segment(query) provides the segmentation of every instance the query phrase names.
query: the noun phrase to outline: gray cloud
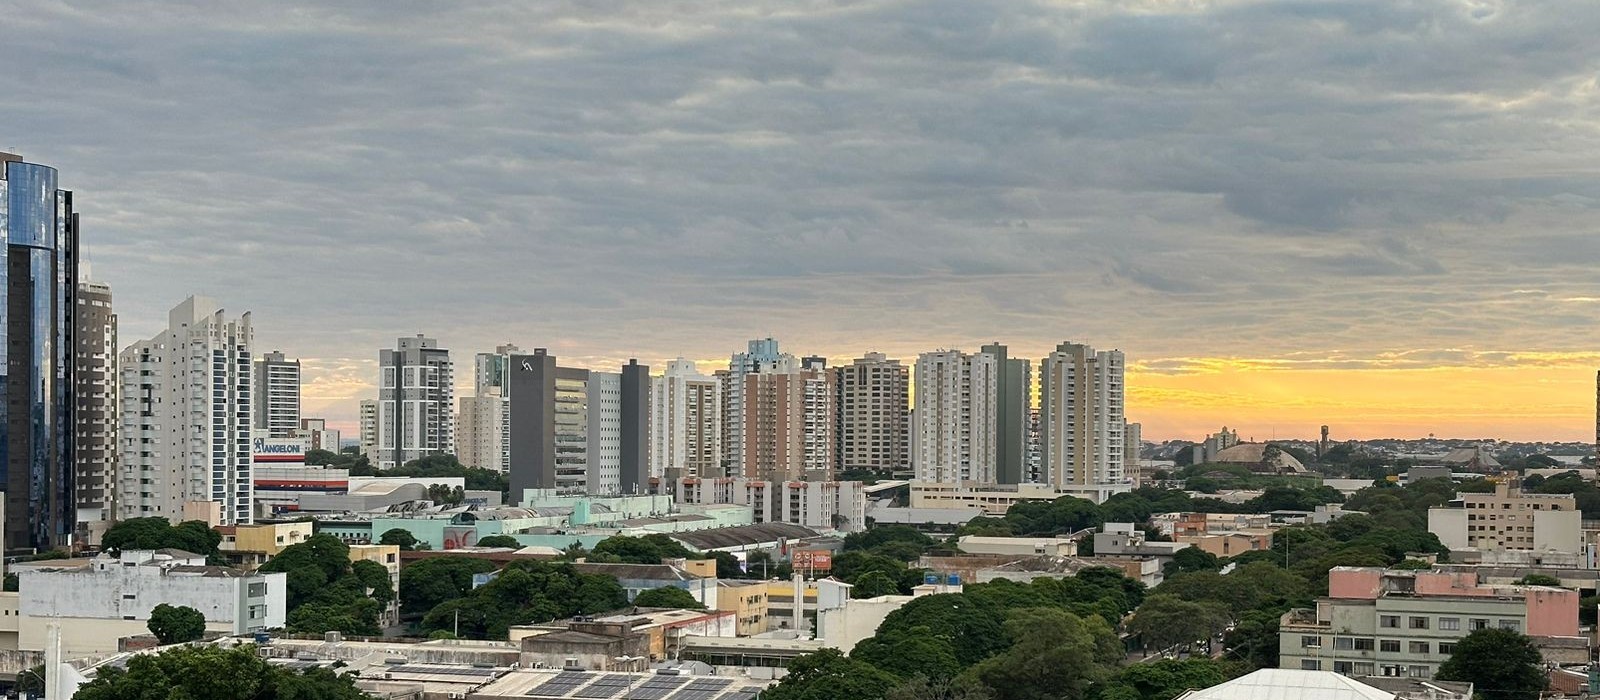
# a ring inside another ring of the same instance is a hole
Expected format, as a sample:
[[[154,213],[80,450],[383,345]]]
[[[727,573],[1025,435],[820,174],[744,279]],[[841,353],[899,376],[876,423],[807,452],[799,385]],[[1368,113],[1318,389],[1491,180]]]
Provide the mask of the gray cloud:
[[[999,2],[640,2],[275,4],[221,9],[208,4],[0,0],[9,27],[0,62],[0,144],[59,167],[80,200],[95,274],[115,287],[127,341],[154,333],[169,306],[196,291],[255,312],[262,343],[312,358],[333,393],[358,394],[377,348],[406,333],[429,332],[463,355],[510,340],[593,361],[726,356],[748,337],[777,334],[796,351],[844,355],[872,348],[902,354],[1001,338],[1034,355],[1066,336],[1124,349],[1135,357],[1275,356],[1339,346],[1359,355],[1433,347],[1580,349],[1591,345],[1596,305],[1558,300],[1596,296],[1596,95],[1598,10],[1586,0],[1528,4],[1482,0]],[[327,409],[349,421],[353,402]]]

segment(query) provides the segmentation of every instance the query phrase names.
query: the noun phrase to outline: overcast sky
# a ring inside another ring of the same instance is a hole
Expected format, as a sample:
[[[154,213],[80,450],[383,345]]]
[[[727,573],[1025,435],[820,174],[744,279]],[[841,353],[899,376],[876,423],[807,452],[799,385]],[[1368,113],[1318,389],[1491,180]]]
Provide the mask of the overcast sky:
[[[452,350],[468,386],[471,354],[509,340],[597,368],[624,358],[725,360],[750,337],[777,336],[789,351],[844,359],[872,349],[913,360],[916,352],[1000,340],[1036,359],[1067,338],[1129,354],[1129,419],[1144,421],[1146,438],[1200,437],[1225,423],[1255,437],[1311,436],[1325,422],[1338,438],[1423,434],[1591,439],[1599,284],[1600,2],[1448,0],[989,2],[640,1],[269,3],[0,2],[0,148],[61,169],[63,186],[75,190],[94,276],[114,287],[123,345],[158,332],[170,307],[195,292],[254,315],[261,350],[280,348],[306,362],[308,407],[353,429],[356,400],[373,394],[377,350],[422,331]]]

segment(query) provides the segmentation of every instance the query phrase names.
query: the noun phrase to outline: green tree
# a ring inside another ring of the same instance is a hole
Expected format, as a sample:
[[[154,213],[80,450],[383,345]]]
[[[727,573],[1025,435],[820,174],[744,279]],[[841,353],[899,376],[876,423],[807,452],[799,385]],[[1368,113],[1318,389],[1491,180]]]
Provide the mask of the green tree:
[[[1227,626],[1230,616],[1228,608],[1217,602],[1191,602],[1168,595],[1158,595],[1150,597],[1140,606],[1128,624],[1128,630],[1140,636],[1147,648],[1164,649],[1177,645],[1206,640]]]
[[[1169,576],[1178,572],[1201,571],[1210,571],[1220,569],[1220,564],[1216,556],[1197,547],[1192,546],[1180,550],[1174,554],[1173,559],[1163,569],[1165,575]]]
[[[896,580],[881,571],[874,570],[858,576],[851,591],[851,598],[870,598],[899,593],[899,586]]]
[[[168,645],[197,640],[203,636],[205,631],[205,618],[201,612],[189,606],[172,606],[162,602],[154,607],[146,626],[162,645]]]
[[[504,638],[510,626],[615,610],[628,604],[625,592],[615,578],[607,575],[579,574],[569,562],[525,561],[509,563],[493,580],[462,597],[442,603],[428,612],[421,622],[422,631],[459,628],[460,637],[477,639]]]
[[[1513,631],[1497,629],[1486,629],[1473,632],[1461,639],[1452,655],[1440,668],[1435,677],[1441,680],[1473,682],[1478,696],[1486,700],[1536,700],[1546,685],[1541,656],[1529,638]]]
[[[1255,668],[1277,668],[1279,661],[1279,633],[1280,615],[1277,611],[1271,612],[1256,610],[1243,613],[1236,624],[1225,634],[1224,645],[1230,658],[1240,660]]]
[[[379,544],[398,546],[403,551],[411,551],[416,549],[419,542],[408,530],[401,528],[392,528],[382,533],[379,540]]]
[[[858,643],[851,653],[851,658],[860,660],[902,678],[921,676],[937,681],[948,681],[960,674],[964,667],[957,658],[951,644],[926,627],[918,627],[907,630],[903,629],[875,635]]]
[[[969,677],[988,687],[998,700],[1076,700],[1087,697],[1094,684],[1104,681],[1123,658],[1122,647],[1111,627],[1098,617],[1082,618],[1056,608],[1033,608],[1014,611],[1005,622],[1005,630],[1012,644],[1004,653],[981,662],[968,671]]]
[[[1189,690],[1211,687],[1227,680],[1229,676],[1221,663],[1208,658],[1191,658],[1182,660],[1165,659],[1148,663],[1133,664],[1120,669],[1116,674],[1101,690],[1101,699],[1126,697],[1130,700],[1170,700]]]
[[[385,567],[374,562],[365,562],[359,568],[350,562],[348,545],[328,534],[317,534],[303,542],[285,548],[259,569],[264,572],[286,573],[288,613],[286,617],[287,630],[298,633],[319,633],[337,631],[355,635],[375,635],[380,632],[377,622],[378,615],[394,596]]]
[[[763,700],[869,700],[883,697],[899,683],[897,678],[867,663],[849,658],[836,649],[826,648],[796,658],[788,665],[788,675],[762,693]]]
[[[102,538],[102,549],[111,554],[116,555],[125,550],[153,550],[167,548],[178,549],[210,558],[218,557],[222,536],[202,521],[188,521],[172,526],[167,519],[158,516],[125,520],[109,528]]]
[[[591,559],[597,560],[608,558],[615,562],[645,564],[660,564],[664,558],[694,558],[692,553],[680,543],[663,534],[652,534],[639,537],[616,535],[601,541],[591,551]]]
[[[1517,580],[1515,585],[1560,587],[1562,585],[1559,579],[1552,576],[1540,574],[1528,574]]]
[[[698,601],[688,592],[680,588],[669,586],[642,591],[633,599],[633,604],[638,607],[684,609],[705,609],[704,604]]]
[[[521,550],[522,546],[513,536],[500,534],[502,535],[492,535],[479,539],[476,546],[483,547],[501,547]]]
[[[426,613],[441,604],[467,595],[472,589],[473,574],[492,572],[498,568],[493,561],[463,556],[439,556],[420,560],[405,566],[401,569],[399,595],[402,612],[418,614]]]
[[[74,696],[74,700],[185,699],[228,700],[369,700],[369,696],[356,689],[353,676],[336,674],[326,669],[315,669],[300,673],[271,665],[257,655],[252,645],[228,648],[201,645],[176,647],[157,654],[134,656],[123,669],[107,665],[99,669],[94,679],[82,686]]]
[[[45,671],[43,665],[37,665],[24,670],[18,674],[14,690],[26,697],[45,697]]]
[[[885,700],[993,700],[993,694],[983,686],[972,682],[938,681],[919,675],[894,688],[885,696]]]
[[[971,586],[964,593],[921,596],[910,601],[885,617],[878,629],[878,635],[891,635],[897,630],[908,630],[918,627],[925,627],[938,637],[948,641],[960,665],[964,668],[984,659],[1005,648],[1007,643],[1003,627],[1004,611],[971,593],[979,586]]]

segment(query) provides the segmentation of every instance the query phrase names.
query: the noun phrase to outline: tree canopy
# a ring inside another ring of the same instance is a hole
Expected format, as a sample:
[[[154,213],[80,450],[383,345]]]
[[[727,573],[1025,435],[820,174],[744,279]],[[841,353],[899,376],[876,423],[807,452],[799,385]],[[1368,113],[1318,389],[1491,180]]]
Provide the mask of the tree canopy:
[[[494,580],[460,597],[446,601],[432,608],[423,618],[421,627],[424,632],[459,629],[460,638],[497,639],[505,637],[510,626],[615,610],[627,606],[626,593],[613,576],[578,573],[569,562],[548,562],[527,560],[509,563]]]
[[[492,572],[499,567],[492,561],[470,557],[456,556],[441,556],[424,559],[407,564],[401,571],[399,595],[402,613],[422,614],[445,602],[465,596],[472,590],[473,574]]]
[[[172,606],[164,602],[154,607],[146,626],[162,645],[168,645],[197,640],[203,637],[206,623],[203,614],[194,608],[186,606]]]
[[[368,700],[368,696],[356,689],[353,678],[323,668],[297,672],[269,664],[256,654],[253,646],[245,645],[229,649],[204,645],[176,647],[156,654],[134,656],[124,668],[101,666],[94,679],[82,686],[74,696],[74,700],[126,700],[136,698],[187,698],[215,700]]]
[[[1472,632],[1458,642],[1451,656],[1440,668],[1436,676],[1440,680],[1465,681],[1474,683],[1476,694],[1486,700],[1537,700],[1546,685],[1541,656],[1530,638],[1513,631],[1491,628]]]
[[[668,586],[641,591],[634,599],[633,604],[639,607],[685,609],[704,609],[705,605],[697,600],[688,592],[680,588]]]
[[[484,547],[501,547],[521,550],[522,546],[514,536],[500,534],[502,535],[492,535],[479,539],[475,546]]]
[[[101,540],[102,549],[114,555],[126,550],[151,550],[167,548],[177,549],[204,556],[211,560],[218,557],[222,535],[201,521],[186,521],[174,526],[165,518],[156,516],[121,521],[107,529]]]
[[[392,528],[380,534],[379,544],[397,546],[403,551],[410,551],[418,549],[419,542],[411,532],[402,528]]]
[[[285,572],[287,581],[287,630],[298,633],[320,633],[336,631],[357,635],[379,635],[378,615],[394,598],[387,571],[383,566],[374,562],[359,562],[360,567],[349,560],[349,546],[329,534],[317,534],[301,543],[291,545],[260,567],[261,572]]]

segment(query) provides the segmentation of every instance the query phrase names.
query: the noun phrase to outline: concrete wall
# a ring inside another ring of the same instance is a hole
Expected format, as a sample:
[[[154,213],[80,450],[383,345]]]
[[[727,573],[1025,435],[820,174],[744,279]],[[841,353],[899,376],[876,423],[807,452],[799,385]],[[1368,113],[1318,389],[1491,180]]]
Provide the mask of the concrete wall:
[[[1381,584],[1382,570],[1365,568],[1357,569],[1337,568],[1329,572],[1329,597],[1336,598],[1373,599],[1377,597]]]

